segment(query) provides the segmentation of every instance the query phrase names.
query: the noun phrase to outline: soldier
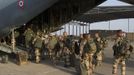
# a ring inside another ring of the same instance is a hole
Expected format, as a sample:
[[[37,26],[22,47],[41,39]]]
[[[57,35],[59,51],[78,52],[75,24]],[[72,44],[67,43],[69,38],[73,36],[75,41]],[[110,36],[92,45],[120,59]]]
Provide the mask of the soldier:
[[[96,46],[93,40],[91,39],[90,34],[84,34],[83,37],[84,37],[80,44],[80,55],[83,56],[86,52],[88,54],[89,62],[90,66],[89,64],[90,72],[90,74],[88,75],[91,75],[93,71],[94,68],[93,67],[92,60],[93,62],[93,56],[96,51]]]
[[[43,35],[43,41],[42,52],[40,53],[42,53],[41,57],[43,58],[41,59],[45,59],[45,55],[46,57],[48,52],[46,51],[48,51],[47,47],[49,40],[49,39],[48,35]]]
[[[30,46],[31,43],[30,43],[33,37],[34,37],[34,33],[32,29],[30,28],[29,28],[24,32],[25,40],[25,44],[26,48],[28,48],[29,50]]]
[[[123,35],[124,35],[122,31],[120,30],[116,32],[118,33],[117,34],[114,45],[113,44],[114,56],[113,70],[112,74],[113,72],[113,75],[117,75],[117,70],[119,63],[121,66],[121,75],[126,75],[126,71],[125,73],[126,69],[126,66],[125,61],[128,55],[128,52],[129,54],[132,50],[132,48],[130,47],[132,47]]]
[[[38,30],[37,34],[32,43],[34,44],[34,49],[35,47],[34,51],[35,49],[34,53],[35,51],[35,59],[36,63],[39,63],[40,61],[41,52],[40,54],[41,51],[43,40],[40,32]]]
[[[97,50],[95,54],[96,64],[96,66],[101,66],[102,64],[103,57],[104,51],[103,53],[105,46],[105,42],[103,38],[101,37],[100,37],[99,33],[95,33],[95,37],[94,41],[96,45],[97,49]]]
[[[55,57],[55,62],[57,63],[60,59],[61,61],[61,58],[64,46],[63,39],[62,35],[61,37],[60,35],[58,38],[57,44],[55,46],[55,55],[54,53]]]
[[[63,52],[64,62],[64,64],[65,62],[64,67],[70,67],[71,65],[70,60],[71,62],[70,57],[71,53],[69,49],[66,47],[64,47]]]
[[[79,43],[83,40],[83,34],[80,34]]]
[[[72,45],[71,40],[68,36],[67,32],[65,32],[63,33],[63,37],[64,49],[63,48],[64,59],[65,65],[63,66],[67,67],[71,66],[71,51]]]
[[[48,52],[49,57],[52,61],[54,64],[54,58],[55,60],[54,53],[54,49],[57,42],[57,38],[53,35],[55,34],[52,34],[48,35],[50,36],[49,41],[47,46],[48,50],[49,54]]]
[[[74,48],[74,53],[75,57],[74,62],[74,66],[77,73],[77,75],[80,75],[81,72],[79,71],[81,71],[80,66],[81,61],[80,56],[80,49],[78,41],[79,40],[75,41]]]
[[[92,75],[90,71],[89,65],[90,66],[89,62],[89,58],[88,53],[84,53],[86,54],[83,54],[81,61],[80,67],[81,69],[81,75]]]

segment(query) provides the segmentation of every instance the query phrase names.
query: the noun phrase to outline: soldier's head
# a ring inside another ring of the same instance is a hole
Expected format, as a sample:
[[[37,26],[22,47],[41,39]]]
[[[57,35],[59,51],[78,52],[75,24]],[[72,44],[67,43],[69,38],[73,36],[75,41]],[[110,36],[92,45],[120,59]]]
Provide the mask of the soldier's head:
[[[50,32],[49,37],[51,40],[54,36],[54,34],[52,33],[51,34]]]
[[[31,30],[30,26],[29,28],[28,26],[27,30]]]
[[[91,38],[90,34],[83,34],[83,38],[87,40],[89,40]]]
[[[63,41],[63,36],[59,36],[58,39],[61,41]]]
[[[116,32],[117,37],[123,37],[123,31],[121,30],[117,30],[117,34]]]
[[[48,38],[48,35],[44,35],[45,38]]]
[[[86,34],[88,35],[88,39],[91,39],[91,35],[90,34]]]
[[[37,33],[37,36],[40,36],[41,38],[42,34],[40,31],[37,31],[36,35]]]
[[[51,34],[49,34],[50,39],[53,35]]]
[[[127,36],[125,32],[123,32],[122,35],[124,38]]]
[[[80,38],[83,38],[83,34],[80,34]]]
[[[68,36],[67,32],[63,32],[63,36],[66,37]]]
[[[100,37],[99,33],[97,33],[99,32],[95,33],[95,37],[97,38]]]
[[[82,56],[82,59],[88,59],[89,58],[88,53],[84,53]]]

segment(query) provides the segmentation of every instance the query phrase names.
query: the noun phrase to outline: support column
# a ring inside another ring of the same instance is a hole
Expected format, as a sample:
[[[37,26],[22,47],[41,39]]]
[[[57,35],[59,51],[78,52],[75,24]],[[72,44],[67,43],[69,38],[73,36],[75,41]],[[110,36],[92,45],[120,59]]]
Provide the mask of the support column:
[[[83,26],[83,35],[84,33],[84,24]]]
[[[15,33],[13,28],[12,30],[12,36],[11,34],[12,38],[11,42],[12,46],[12,51],[15,51],[16,42],[15,37]]]
[[[68,32],[70,36],[70,34],[70,22],[68,26],[69,26],[68,28]]]
[[[109,19],[109,26],[108,25],[109,32],[111,28],[110,27],[111,27],[111,23]]]
[[[129,33],[130,21],[128,17],[128,33]]]
[[[77,35],[78,31],[77,26],[76,24],[76,36],[78,36],[78,33]]]
[[[64,26],[64,32],[66,32],[66,23]]]
[[[86,32],[88,35],[88,25],[86,23]]]
[[[88,25],[88,30],[90,34],[90,27],[91,29],[90,25],[91,26],[89,22]]]
[[[75,35],[74,23],[73,22],[72,34],[73,35]]]

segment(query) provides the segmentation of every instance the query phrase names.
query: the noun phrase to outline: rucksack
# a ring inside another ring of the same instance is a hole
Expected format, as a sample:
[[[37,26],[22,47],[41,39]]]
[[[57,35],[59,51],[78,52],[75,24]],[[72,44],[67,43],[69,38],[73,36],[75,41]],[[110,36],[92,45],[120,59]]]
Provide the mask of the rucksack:
[[[125,40],[121,40],[123,41],[119,41],[118,44],[113,46],[114,54],[114,56],[123,56],[127,53],[127,49],[129,46],[128,42]]]
[[[92,41],[88,42],[90,41],[87,41],[83,48],[83,53],[95,53],[96,51],[96,46],[94,42]]]
[[[73,42],[71,38],[66,38],[65,42],[65,46],[70,49],[72,48]]]
[[[100,39],[102,40],[103,48],[106,48],[108,45],[108,41],[104,38]]]
[[[75,50],[75,54],[79,55],[80,53],[80,48],[78,43],[76,42],[75,41],[75,45],[74,48],[75,46],[74,52]]]
[[[56,44],[57,44],[57,39],[53,38],[49,41],[48,46],[51,48],[49,49],[54,49]]]

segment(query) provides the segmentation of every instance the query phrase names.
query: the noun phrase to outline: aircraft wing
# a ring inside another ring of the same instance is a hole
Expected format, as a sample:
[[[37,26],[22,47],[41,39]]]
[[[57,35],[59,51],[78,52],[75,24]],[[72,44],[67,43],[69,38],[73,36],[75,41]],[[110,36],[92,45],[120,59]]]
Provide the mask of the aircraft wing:
[[[134,18],[134,6],[117,6],[113,7],[97,7],[85,13],[81,16],[74,20],[78,21],[90,23],[98,22],[103,21],[113,20],[117,19],[130,18]]]

